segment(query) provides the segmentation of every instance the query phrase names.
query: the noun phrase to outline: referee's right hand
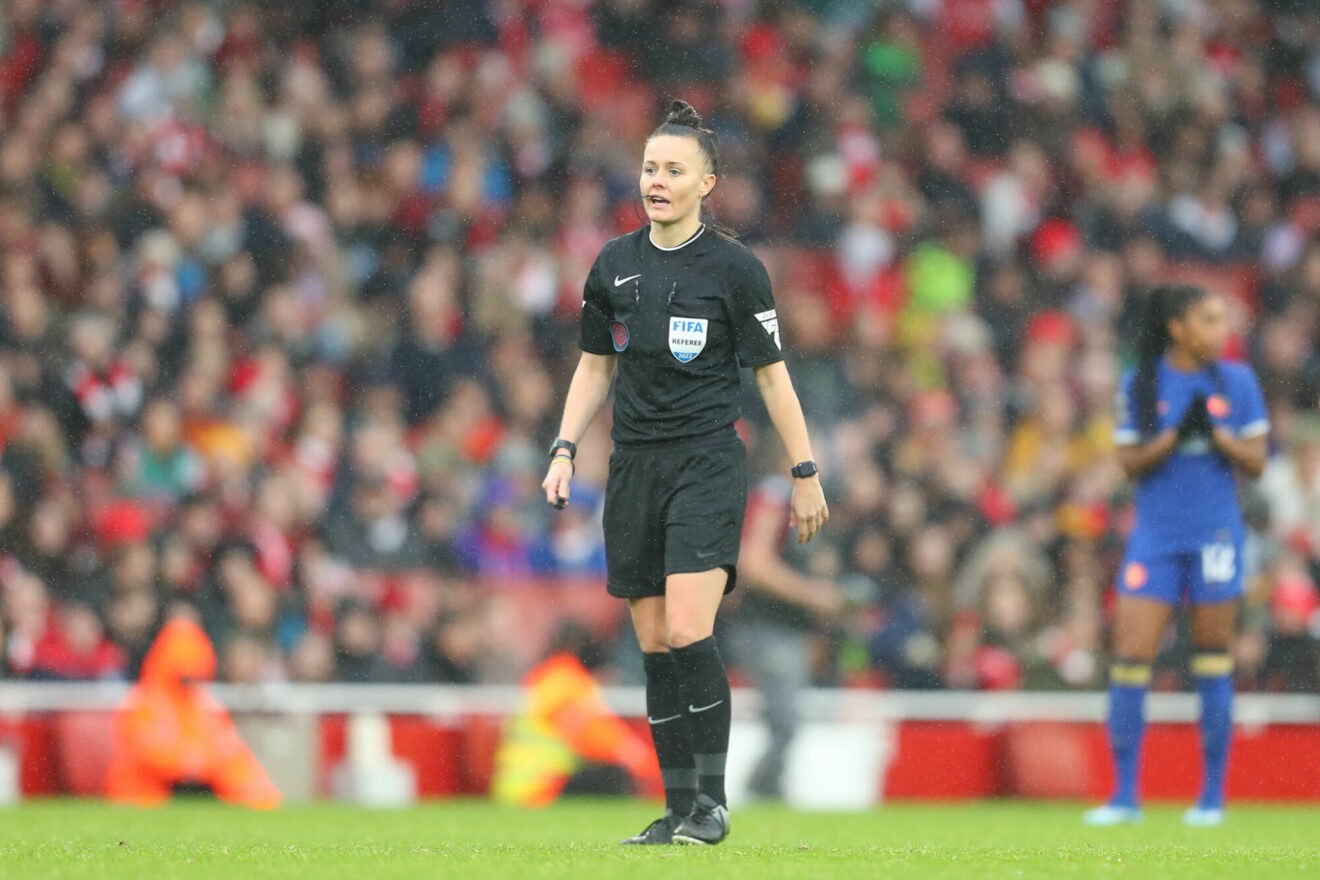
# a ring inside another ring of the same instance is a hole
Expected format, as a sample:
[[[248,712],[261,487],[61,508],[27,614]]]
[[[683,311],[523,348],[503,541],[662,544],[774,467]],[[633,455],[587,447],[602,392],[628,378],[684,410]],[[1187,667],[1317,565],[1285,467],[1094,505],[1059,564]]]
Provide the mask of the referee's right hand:
[[[570,485],[574,469],[572,461],[565,456],[557,456],[552,459],[542,486],[546,493],[547,503],[558,509],[562,509],[567,506],[570,495]]]

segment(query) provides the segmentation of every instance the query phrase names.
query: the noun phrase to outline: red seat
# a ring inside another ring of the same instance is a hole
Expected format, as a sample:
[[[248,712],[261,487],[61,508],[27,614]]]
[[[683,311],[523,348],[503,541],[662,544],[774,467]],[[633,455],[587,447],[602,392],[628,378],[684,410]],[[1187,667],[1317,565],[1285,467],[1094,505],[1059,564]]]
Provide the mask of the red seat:
[[[503,734],[505,720],[499,715],[471,714],[464,717],[462,723],[462,741],[463,761],[460,794],[484,796],[489,795],[494,775],[496,756]]]
[[[111,760],[114,713],[107,711],[71,711],[58,714],[54,720],[55,751],[59,770],[66,793],[75,795],[99,797],[105,795],[107,771]]]
[[[1001,735],[1001,795],[1031,798],[1061,798],[1079,800],[1090,798],[1097,787],[1097,781],[1092,779],[1088,728],[1084,725],[1059,722],[1026,722],[1007,725]]]

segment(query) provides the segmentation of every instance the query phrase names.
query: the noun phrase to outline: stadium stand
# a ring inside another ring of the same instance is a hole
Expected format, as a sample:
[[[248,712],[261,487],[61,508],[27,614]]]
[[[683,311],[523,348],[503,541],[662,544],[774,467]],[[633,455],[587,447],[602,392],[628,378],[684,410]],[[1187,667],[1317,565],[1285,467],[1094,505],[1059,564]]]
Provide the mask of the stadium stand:
[[[641,146],[664,96],[683,95],[714,125],[729,169],[716,190],[715,213],[763,257],[774,278],[786,341],[828,482],[833,520],[805,565],[827,577],[865,576],[874,584],[844,625],[823,633],[816,683],[898,688],[1089,689],[1101,683],[1108,588],[1130,517],[1127,490],[1110,452],[1114,392],[1142,298],[1157,282],[1194,279],[1232,298],[1235,356],[1251,359],[1264,382],[1275,428],[1273,461],[1251,496],[1251,581],[1236,666],[1241,690],[1314,691],[1320,681],[1320,419],[1320,358],[1320,23],[1307,0],[1008,0],[629,2],[230,2],[13,0],[0,7],[0,665],[5,677],[82,680],[132,677],[167,610],[181,602],[199,609],[227,682],[516,682],[555,616],[582,617],[615,656],[613,680],[636,681],[635,649],[614,640],[621,609],[604,609],[598,509],[609,439],[603,419],[582,445],[573,508],[556,515],[538,497],[544,446],[572,363],[582,279],[603,241],[640,223],[635,181]],[[1181,688],[1186,636],[1169,645],[1156,686]],[[761,444],[768,427],[749,399],[746,440]]]

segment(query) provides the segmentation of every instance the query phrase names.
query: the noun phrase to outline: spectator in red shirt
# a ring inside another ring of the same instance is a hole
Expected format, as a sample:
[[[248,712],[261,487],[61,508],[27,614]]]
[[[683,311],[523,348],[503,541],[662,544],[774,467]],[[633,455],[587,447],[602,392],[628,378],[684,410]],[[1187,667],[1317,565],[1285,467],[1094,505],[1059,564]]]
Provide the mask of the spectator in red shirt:
[[[110,640],[95,609],[83,602],[65,601],[53,611],[45,632],[35,644],[30,677],[38,679],[76,681],[123,679],[128,661],[122,649]]]

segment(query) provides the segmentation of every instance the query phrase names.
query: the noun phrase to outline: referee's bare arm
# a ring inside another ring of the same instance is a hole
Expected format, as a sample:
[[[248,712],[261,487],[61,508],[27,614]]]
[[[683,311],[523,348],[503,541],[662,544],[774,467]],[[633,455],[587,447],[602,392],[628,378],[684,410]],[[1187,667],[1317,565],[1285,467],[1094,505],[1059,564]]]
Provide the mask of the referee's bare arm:
[[[568,391],[558,436],[577,445],[605,401],[617,370],[617,356],[584,352],[575,371]],[[552,460],[543,484],[548,504],[555,505],[559,502],[566,505],[570,496],[570,483],[574,468],[571,459],[555,456]]]
[[[757,386],[772,422],[792,461],[796,463],[814,460],[804,416],[785,363],[779,361],[753,368]],[[829,513],[818,474],[795,480],[791,503],[790,525],[797,530],[799,543],[809,542],[828,520]]]

